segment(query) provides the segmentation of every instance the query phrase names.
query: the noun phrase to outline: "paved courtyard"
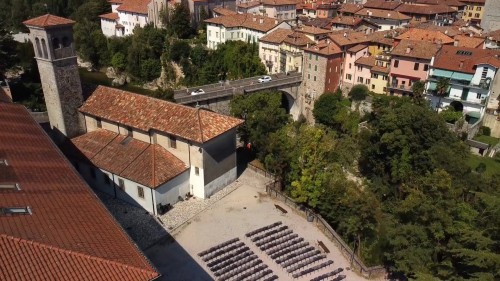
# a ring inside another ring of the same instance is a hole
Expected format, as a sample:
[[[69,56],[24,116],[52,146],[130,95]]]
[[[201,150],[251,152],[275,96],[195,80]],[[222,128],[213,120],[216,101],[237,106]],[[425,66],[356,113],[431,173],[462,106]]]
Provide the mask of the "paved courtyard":
[[[341,273],[347,276],[346,280],[366,280],[352,271],[346,270],[349,266],[348,260],[343,257],[333,243],[328,240],[318,229],[301,217],[297,215],[287,206],[270,198],[265,191],[265,184],[267,179],[247,169],[236,182],[218,194],[214,195],[209,204],[192,199],[176,204],[172,210],[161,218],[167,231],[166,238],[145,250],[146,255],[163,275],[161,280],[214,280],[213,276],[206,264],[198,255],[202,251],[231,239],[238,238],[243,242],[282,280],[294,280],[291,276],[245,236],[246,233],[264,226],[280,221],[315,247],[318,240],[322,241],[330,251],[326,258],[335,262],[333,265],[314,274],[299,278],[298,281],[307,280],[340,267],[345,270]],[[288,213],[284,214],[275,208],[275,203],[286,209]],[[172,222],[173,218],[169,217],[178,215],[183,217]],[[187,214],[178,214],[183,210],[192,216],[196,213],[191,219]],[[187,207],[190,203],[197,207]]]

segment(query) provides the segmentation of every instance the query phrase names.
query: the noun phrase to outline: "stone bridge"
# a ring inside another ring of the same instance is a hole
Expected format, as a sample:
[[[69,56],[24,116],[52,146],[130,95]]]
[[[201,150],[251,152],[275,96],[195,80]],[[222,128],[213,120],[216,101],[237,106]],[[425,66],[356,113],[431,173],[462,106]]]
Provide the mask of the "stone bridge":
[[[234,94],[246,94],[254,92],[269,90],[276,90],[284,93],[288,102],[288,112],[293,115],[295,120],[299,114],[299,107],[296,102],[300,85],[302,81],[302,73],[291,73],[287,74],[281,73],[280,74],[268,75],[272,77],[272,81],[264,83],[259,83],[257,79],[263,76],[258,76],[249,78],[206,85],[175,91],[174,96],[176,102],[183,105],[205,107],[222,114],[229,114],[229,102]],[[198,89],[203,89],[206,94],[196,95],[189,94]]]

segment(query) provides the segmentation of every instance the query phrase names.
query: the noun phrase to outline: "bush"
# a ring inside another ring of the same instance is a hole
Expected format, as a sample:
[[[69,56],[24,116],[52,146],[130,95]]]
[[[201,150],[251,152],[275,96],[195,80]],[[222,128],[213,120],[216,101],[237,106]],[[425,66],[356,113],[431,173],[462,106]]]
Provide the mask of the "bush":
[[[119,71],[121,71],[125,70],[127,61],[126,62],[126,58],[124,54],[120,52],[119,52],[115,54],[114,54],[111,60],[111,63],[114,68]]]
[[[480,135],[489,136],[491,135],[491,128],[486,126],[481,126],[479,130],[479,133]]]
[[[485,164],[481,162],[482,163],[479,163],[477,167],[475,169],[476,172],[480,173],[484,173],[486,170],[486,164]]]
[[[358,84],[360,85],[356,85],[350,90],[349,94],[348,94],[351,99],[355,101],[360,101],[365,100],[368,95],[369,91],[368,87],[365,85],[364,85]]]
[[[159,77],[161,73],[161,63],[159,60],[151,59],[147,59],[141,63],[141,76],[144,80],[149,81],[150,81]]]
[[[440,112],[440,116],[448,123],[454,124],[457,121],[462,118],[463,114],[463,113],[459,111],[455,111],[453,107],[447,106],[444,110]]]

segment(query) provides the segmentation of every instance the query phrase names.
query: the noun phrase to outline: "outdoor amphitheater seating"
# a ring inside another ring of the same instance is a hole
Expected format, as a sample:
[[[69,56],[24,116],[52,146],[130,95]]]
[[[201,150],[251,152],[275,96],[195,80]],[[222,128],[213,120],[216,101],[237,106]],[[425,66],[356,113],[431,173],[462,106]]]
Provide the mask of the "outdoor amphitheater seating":
[[[306,270],[301,271],[298,273],[292,275],[294,279],[295,278],[298,278],[302,276],[310,273],[321,269],[330,265],[333,264],[333,261],[330,260],[328,261],[313,267],[305,269]]]
[[[225,242],[210,248],[209,249],[199,253],[198,256],[202,257],[212,252],[225,247],[229,245],[238,241],[239,241],[239,238],[236,238],[229,240]]]
[[[289,226],[282,226],[264,233],[259,235],[252,238],[251,237],[252,242],[256,242],[260,240],[269,236],[270,235],[281,232],[289,228],[287,227]]]
[[[295,264],[296,263],[308,258],[315,256],[319,256],[318,255],[323,257],[326,258],[326,256],[324,255],[320,255],[319,251],[312,251],[314,252],[310,252],[303,255],[289,260],[281,264],[281,265],[283,268],[287,268]]]
[[[222,248],[212,252],[201,259],[206,262],[216,257],[229,253],[234,250],[238,249],[244,246],[245,244],[242,242],[237,243],[239,244],[235,244],[230,246],[226,248]]]
[[[331,280],[334,281],[338,281],[342,280],[346,278],[346,275],[340,275]]]
[[[237,255],[247,252],[247,254],[248,256],[252,254],[252,253],[248,247],[246,246],[229,255],[216,259],[215,260],[210,262],[207,264],[210,268],[221,263],[231,259]]]
[[[326,279],[330,277],[334,276],[343,271],[343,269],[342,268],[338,268],[332,271],[319,276],[312,279],[309,281],[320,281],[324,279]],[[345,275],[340,275],[333,279],[334,280],[341,280],[345,278],[345,276]],[[340,277],[343,276],[344,276],[344,277]],[[339,278],[341,279],[336,279]]]
[[[307,242],[289,243],[290,241],[287,242],[287,243],[278,247],[276,247],[265,252],[270,256],[274,254],[285,250],[286,249],[300,245],[307,244],[305,245],[309,245],[309,243]]]
[[[281,264],[290,259],[293,258],[300,256],[309,252],[315,251],[314,250],[315,248],[311,246],[304,248],[294,252],[288,254],[275,260],[277,263]],[[320,251],[316,250],[318,253],[319,255],[319,252]]]
[[[279,251],[269,255],[273,260],[278,258],[284,255],[294,251],[305,247],[309,245],[309,243],[307,242],[303,242],[298,244],[288,246],[288,247],[283,248]]]
[[[307,266],[311,264],[320,260],[324,259],[326,257],[319,255],[315,256],[314,256],[303,261],[294,265],[294,266],[287,270],[287,272],[291,273]]]
[[[250,232],[246,234],[246,237],[251,237],[259,233],[270,229],[274,227],[278,226],[282,224],[282,222],[280,221],[267,226],[265,226],[256,230]]]
[[[273,281],[278,279],[278,276],[276,275],[274,275],[270,277],[263,280],[264,281]]]
[[[258,246],[259,247],[265,244],[273,241],[280,238],[283,238],[293,233],[293,231],[291,230],[287,230],[281,233],[278,233],[265,239],[263,239],[255,244]]]

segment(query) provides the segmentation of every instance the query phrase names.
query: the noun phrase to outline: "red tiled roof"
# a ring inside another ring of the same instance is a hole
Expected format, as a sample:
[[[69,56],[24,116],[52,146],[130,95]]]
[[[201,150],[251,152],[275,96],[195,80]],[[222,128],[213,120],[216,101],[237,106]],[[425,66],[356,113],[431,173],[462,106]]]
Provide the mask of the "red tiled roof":
[[[359,44],[357,45],[356,45],[348,49],[348,52],[351,52],[356,53],[368,47],[368,45],[364,44]]]
[[[411,58],[430,59],[436,54],[439,49],[438,44],[430,43],[432,42],[422,41],[407,40],[403,40],[392,50],[391,54],[394,56],[410,57]],[[408,53],[408,47],[410,48]]]
[[[326,41],[322,41],[315,45],[308,48],[303,48],[304,52],[308,52],[318,54],[324,56],[328,56],[336,54],[341,54],[342,50],[335,44]]]
[[[339,9],[339,13],[348,13],[353,14],[362,9],[363,7],[362,5],[354,4],[349,4],[345,3],[347,4],[342,4],[341,8]]]
[[[371,69],[371,73],[372,72],[389,73],[390,71],[388,67],[377,66],[373,66]]]
[[[435,43],[441,42],[441,44],[450,44],[454,42],[452,38],[444,34],[440,31],[434,30],[429,30],[417,28],[412,28],[395,38],[400,40],[405,39],[419,41],[425,41]]]
[[[459,47],[474,48],[482,48],[483,45],[485,41],[485,38],[467,36],[465,35],[458,35],[454,37],[455,42],[459,45],[455,45]]]
[[[232,27],[244,27],[250,29],[256,30],[262,32],[267,32],[282,23],[282,21],[273,18],[256,15],[249,14],[245,13],[246,14],[241,14],[222,16],[205,20],[206,23],[218,24],[222,25],[227,28]]]
[[[355,64],[357,64],[367,66],[371,68],[375,65],[375,57],[371,56],[367,57],[360,57],[357,61],[356,59]]]
[[[492,31],[488,33],[487,34],[488,39],[495,41],[500,41],[500,29],[498,30]]]
[[[154,144],[152,145],[132,138],[126,141],[127,136],[102,129],[100,129],[72,139],[71,141],[78,150],[97,167],[151,188],[155,188],[175,177],[188,169],[184,163],[161,146]]]
[[[449,6],[445,5],[435,5],[425,6],[415,5],[401,4],[396,10],[402,13],[411,14],[427,15],[444,14],[452,13],[456,13],[458,12]]]
[[[41,16],[24,21],[23,24],[27,26],[42,27],[42,28],[58,26],[65,25],[71,25],[75,23],[75,21],[61,17],[55,16],[50,14],[46,14],[46,15]]]
[[[352,32],[344,30],[340,30],[329,35],[329,38],[338,45],[341,46],[346,46],[353,45],[370,41],[369,37],[363,32]]]
[[[148,13],[148,4],[152,1],[150,0],[125,0],[117,9],[117,11],[124,12],[143,14],[147,15]]]
[[[351,26],[355,26],[360,23],[363,19],[358,17],[348,16],[337,16],[331,20],[331,23],[335,24],[339,24]]]
[[[108,14],[99,15],[99,17],[105,19],[109,20],[114,21],[118,19],[119,19],[119,17],[118,13],[106,13]]]
[[[291,5],[295,5],[301,2],[299,1],[301,0],[261,0],[261,2],[263,5],[274,6]]]
[[[221,7],[216,7],[212,9],[214,13],[224,16],[227,15],[233,15],[237,14],[237,12]]]
[[[433,67],[448,70],[474,74],[475,72],[474,66],[482,63],[489,64],[498,68],[500,68],[500,59],[497,57],[500,56],[500,50],[482,49],[468,48],[452,46],[443,46],[439,53],[436,56]],[[470,52],[470,55],[464,55],[461,51]]]
[[[485,4],[486,0],[460,0],[461,2],[475,4]]]
[[[366,8],[372,8],[388,10],[394,10],[402,4],[403,3],[395,1],[375,0],[369,0],[363,5],[365,9]]]
[[[97,88],[82,106],[79,111],[87,114],[128,126],[147,132],[152,129],[170,134],[199,143],[203,143],[220,135],[234,128],[243,123],[242,120],[210,111],[201,108],[197,109],[133,93],[103,86],[98,86]]]
[[[278,44],[285,43],[296,46],[305,46],[308,44],[314,44],[315,42],[307,37],[302,33],[298,32],[288,29],[279,28],[262,37],[259,41]]]
[[[313,26],[302,25],[302,26],[294,28],[295,31],[298,32],[307,34],[318,35],[325,35],[331,33],[331,30],[326,29]]]
[[[159,276],[153,268],[114,219],[80,176],[23,106],[14,104],[0,103],[0,154],[7,159],[13,173],[7,173],[11,181],[19,183],[21,190],[14,192],[2,192],[1,197],[2,206],[10,206],[31,207],[32,215],[16,215],[0,218],[0,281],[27,280],[150,280]]]
[[[366,17],[380,18],[384,19],[401,20],[409,20],[412,18],[408,16],[401,13],[397,11],[378,9],[367,8],[363,8],[355,13],[356,15]]]
[[[237,6],[237,7],[247,9],[245,8],[250,8],[254,7],[259,6],[261,5],[260,1],[251,1],[249,2],[239,3]]]

